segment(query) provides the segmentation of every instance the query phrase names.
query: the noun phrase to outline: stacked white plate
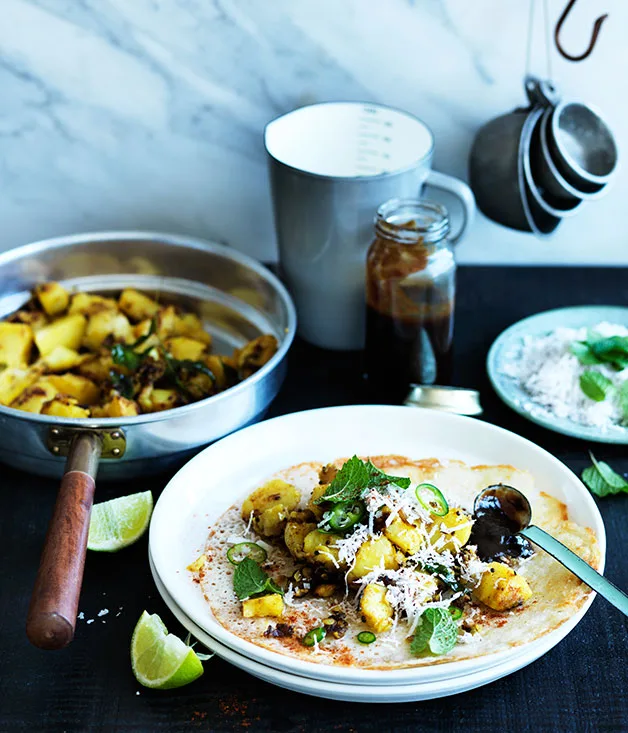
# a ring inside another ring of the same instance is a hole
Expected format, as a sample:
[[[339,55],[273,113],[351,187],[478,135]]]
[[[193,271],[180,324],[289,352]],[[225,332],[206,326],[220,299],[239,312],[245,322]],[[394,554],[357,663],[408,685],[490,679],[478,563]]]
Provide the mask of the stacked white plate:
[[[328,665],[293,658],[262,648],[233,634],[215,619],[201,589],[185,568],[204,551],[208,530],[229,507],[239,501],[276,471],[304,461],[328,461],[340,456],[397,454],[418,458],[458,459],[471,464],[509,464],[533,472],[538,489],[547,491],[566,504],[571,518],[595,531],[603,558],[605,550],[605,532],[598,509],[579,479],[556,458],[532,443],[505,430],[474,419],[411,407],[354,406],[307,411],[284,416],[246,428],[217,442],[195,457],[172,479],[157,502],[150,527],[149,546],[151,569],[159,592],[175,616],[198,640],[225,660],[263,680],[294,691],[332,699],[366,702],[399,702],[425,700],[455,694],[495,681],[533,662],[562,640],[584,616],[594,596],[565,623],[535,641],[501,652],[472,659],[411,669],[380,670]]]

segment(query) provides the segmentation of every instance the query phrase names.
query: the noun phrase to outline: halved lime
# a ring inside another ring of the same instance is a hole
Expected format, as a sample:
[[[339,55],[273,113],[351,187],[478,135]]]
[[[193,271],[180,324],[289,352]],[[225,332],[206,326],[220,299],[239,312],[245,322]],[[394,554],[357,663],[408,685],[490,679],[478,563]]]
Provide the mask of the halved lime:
[[[95,504],[92,509],[87,546],[90,550],[109,552],[114,552],[130,545],[137,541],[145,532],[149,524],[153,508],[153,501],[151,491],[146,491]]]
[[[192,648],[188,646],[178,637],[169,633],[159,616],[144,611],[134,630],[131,643],[131,659],[133,672],[137,680],[144,686],[155,689],[171,689],[191,683],[204,673],[202,663]]]

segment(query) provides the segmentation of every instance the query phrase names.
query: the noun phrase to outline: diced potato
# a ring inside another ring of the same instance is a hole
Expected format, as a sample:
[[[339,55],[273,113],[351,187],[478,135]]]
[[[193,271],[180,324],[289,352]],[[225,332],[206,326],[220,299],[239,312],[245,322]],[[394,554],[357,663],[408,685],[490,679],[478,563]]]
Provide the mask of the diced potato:
[[[80,347],[85,331],[87,322],[84,316],[80,313],[76,313],[59,318],[35,333],[34,339],[38,349],[42,357],[46,356],[58,346],[64,346],[69,349],[76,350]]]
[[[184,360],[199,361],[206,350],[206,345],[200,341],[195,340],[184,336],[178,336],[168,339],[165,343],[166,350],[170,353],[173,358],[180,360]]]
[[[368,583],[365,588],[360,599],[360,610],[365,622],[370,629],[376,633],[382,633],[389,630],[393,624],[393,607],[386,598],[387,588],[378,584]]]
[[[103,310],[91,316],[88,321],[82,343],[87,348],[92,351],[98,351],[107,337],[111,336],[115,342],[130,343],[133,339],[133,334],[131,325],[125,315],[113,310]]]
[[[41,414],[59,417],[76,418],[90,417],[90,413],[89,409],[81,407],[76,399],[69,397],[57,397],[44,403],[41,409]]]
[[[159,309],[157,316],[157,333],[160,339],[164,341],[171,336],[175,334],[176,326],[179,318],[175,307],[171,305]]]
[[[202,323],[199,317],[192,313],[187,313],[177,317],[174,323],[173,334],[177,336],[186,336],[202,342],[208,346],[211,345],[212,337],[208,332],[204,330]]]
[[[117,304],[115,299],[83,292],[72,295],[71,303],[69,309],[70,314],[80,313],[86,316],[91,316],[104,310],[117,310]]]
[[[174,408],[180,404],[181,399],[179,393],[173,389],[157,389],[150,384],[143,388],[138,397],[138,402],[144,412],[156,412]]]
[[[215,387],[218,389],[224,389],[227,385],[227,377],[222,359],[219,356],[213,355],[204,357],[204,362],[212,372],[215,378]]]
[[[159,309],[158,303],[148,296],[134,289],[125,289],[121,294],[118,301],[119,308],[132,320],[136,322],[146,319],[152,319]]]
[[[384,530],[385,535],[394,545],[407,554],[415,554],[425,543],[425,538],[418,528],[404,521],[401,517],[397,516]]]
[[[357,551],[354,564],[348,576],[348,580],[353,581],[366,575],[376,568],[389,569],[397,569],[398,565],[394,545],[384,536],[370,539],[363,543]]]
[[[34,366],[28,369],[16,369],[8,368],[0,371],[0,404],[7,406],[16,400],[23,391],[35,383],[43,372],[41,366]]]
[[[40,413],[43,405],[57,396],[57,388],[46,379],[40,379],[31,386],[27,388],[12,402],[10,406],[15,409],[33,413]]]
[[[68,306],[70,298],[68,291],[57,282],[47,282],[39,285],[35,288],[35,294],[44,310],[50,316],[55,316],[65,311]]]
[[[277,350],[278,344],[276,337],[269,334],[265,334],[254,339],[237,351],[236,361],[239,370],[244,377],[250,376],[270,360]]]
[[[195,573],[200,571],[204,566],[208,557],[204,554],[201,554],[197,559],[188,565],[186,569],[191,572]]]
[[[190,373],[188,376],[180,378],[188,393],[192,396],[194,400],[199,400],[212,395],[216,392],[213,381],[208,375],[201,373]]]
[[[11,368],[19,368],[26,367],[28,364],[33,343],[33,331],[29,324],[20,323],[0,322],[0,365]]]
[[[85,359],[85,355],[81,355],[76,351],[63,346],[57,346],[41,360],[47,370],[53,372],[60,372],[72,369],[82,363]]]
[[[300,500],[300,492],[292,485],[280,479],[273,479],[257,489],[243,502],[241,513],[243,519],[248,522],[251,512],[257,515],[274,506],[281,504],[288,512],[295,510]]]
[[[315,503],[315,500],[320,498],[326,491],[329,485],[330,484],[317,484],[313,489],[310,499],[307,506],[310,511],[312,511],[317,519],[321,520],[325,511],[324,506]]]
[[[430,539],[430,543],[440,552],[447,550],[455,554],[468,542],[471,533],[473,521],[471,517],[459,508],[452,508],[445,516],[436,518],[434,523],[437,528],[429,531]]]
[[[139,405],[134,401],[120,396],[116,396],[101,406],[95,406],[91,407],[91,415],[94,417],[127,417],[139,415]]]
[[[518,574],[510,567],[502,563],[492,562],[482,576],[480,583],[474,591],[475,598],[491,608],[500,611],[511,609],[522,604],[532,596],[532,590],[524,577]]]
[[[277,593],[273,593],[256,598],[247,599],[242,602],[242,610],[244,618],[263,617],[280,617],[283,613],[284,604],[282,596]]]
[[[115,365],[110,353],[107,351],[98,355],[92,356],[87,355],[83,362],[77,367],[77,371],[82,375],[98,383],[109,379],[110,371],[115,367],[116,371],[127,374],[128,370],[121,366]]]
[[[254,516],[252,524],[256,532],[266,537],[278,537],[284,532],[289,512],[283,504],[278,504],[265,510],[258,516]]]
[[[314,595],[320,598],[328,598],[338,591],[338,586],[334,584],[328,583],[323,583],[316,586],[313,591]]]
[[[62,375],[49,375],[48,380],[53,386],[57,388],[58,393],[75,398],[81,405],[92,405],[98,403],[100,396],[100,388],[93,382],[89,379],[83,376],[67,373]]]
[[[290,513],[284,532],[284,540],[287,548],[294,558],[299,559],[306,559],[306,554],[304,551],[304,541],[306,536],[317,528],[316,522],[312,521],[313,516],[310,512],[304,511],[296,511]]]
[[[34,332],[46,326],[49,322],[47,317],[42,311],[36,310],[20,310],[10,316],[7,320],[12,323],[22,323],[30,325]]]
[[[133,400],[128,399],[121,396],[116,396],[104,406],[107,411],[109,417],[127,417],[139,415],[139,405]]]
[[[341,567],[342,565],[338,558],[338,549],[334,546],[338,539],[337,535],[327,534],[315,529],[306,535],[303,542],[303,552],[306,558],[311,562],[322,565],[328,569],[333,570]]]

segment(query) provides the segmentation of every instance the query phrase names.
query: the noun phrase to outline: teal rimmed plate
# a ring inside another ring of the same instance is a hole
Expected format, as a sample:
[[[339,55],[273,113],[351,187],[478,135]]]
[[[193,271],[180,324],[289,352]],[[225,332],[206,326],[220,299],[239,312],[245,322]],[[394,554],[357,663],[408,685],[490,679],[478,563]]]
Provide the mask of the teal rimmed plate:
[[[604,321],[628,327],[628,308],[617,306],[579,306],[546,311],[521,320],[504,331],[495,341],[489,351],[487,359],[487,369],[489,378],[499,397],[511,408],[524,417],[548,429],[573,437],[601,443],[628,444],[628,427],[614,426],[603,430],[598,427],[579,424],[569,419],[557,417],[540,405],[534,403],[530,397],[518,384],[517,380],[504,373],[504,365],[520,355],[525,336],[542,336],[560,327],[572,328],[591,327]]]

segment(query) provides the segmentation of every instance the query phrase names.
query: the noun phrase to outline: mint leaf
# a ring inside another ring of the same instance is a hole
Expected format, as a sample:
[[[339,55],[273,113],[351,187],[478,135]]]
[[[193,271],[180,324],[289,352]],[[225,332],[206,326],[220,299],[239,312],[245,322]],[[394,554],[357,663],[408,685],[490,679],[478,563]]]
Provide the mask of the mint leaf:
[[[580,386],[583,393],[588,397],[598,402],[603,401],[607,395],[612,390],[613,386],[612,381],[598,371],[592,370],[586,370],[580,377]]]
[[[616,336],[609,337],[600,339],[588,344],[593,354],[602,360],[607,361],[613,361],[616,356],[620,357],[624,357],[628,356],[628,337]]]
[[[283,594],[283,592],[259,565],[257,562],[247,557],[238,564],[235,569],[233,579],[233,584],[234,590],[239,600],[245,600],[253,596],[268,592]]]
[[[623,420],[624,422],[628,421],[628,380],[625,380],[619,389],[619,393],[618,398],[620,408],[623,414]]]
[[[603,497],[612,494],[616,494],[622,492],[628,492],[628,482],[620,475],[615,472],[607,463],[597,460],[594,455],[590,453],[591,460],[593,465],[585,469],[581,475],[582,480],[592,493],[599,497]]]
[[[588,466],[581,474],[582,481],[593,494],[599,497],[604,497],[611,493],[614,493],[612,489],[598,472],[595,466]]]
[[[581,364],[586,365],[592,365],[599,364],[600,360],[592,352],[588,345],[583,342],[573,342],[570,346],[570,352],[576,356]]]
[[[593,465],[601,476],[606,482],[610,486],[617,491],[626,490],[628,489],[628,484],[624,478],[611,469],[609,465],[604,462],[598,461],[591,452],[590,455]]]
[[[344,501],[351,501],[359,498],[368,481],[369,475],[366,464],[355,455],[352,458],[345,462],[332,481],[323,495],[314,501],[319,504],[325,501],[335,502]]]
[[[317,505],[326,502],[337,503],[355,501],[363,497],[369,488],[384,489],[392,483],[402,488],[408,488],[411,482],[409,478],[388,475],[376,467],[370,460],[365,462],[355,455],[346,462],[338,472],[323,495],[314,501]]]
[[[423,613],[410,647],[412,654],[419,655],[428,650],[435,655],[447,654],[455,646],[458,635],[458,628],[447,608],[428,608]]]
[[[404,477],[392,476],[385,473],[379,469],[369,460],[366,465],[369,472],[369,476],[367,488],[384,488],[389,485],[393,484],[403,489],[407,489],[410,486],[411,482],[410,478]]]

